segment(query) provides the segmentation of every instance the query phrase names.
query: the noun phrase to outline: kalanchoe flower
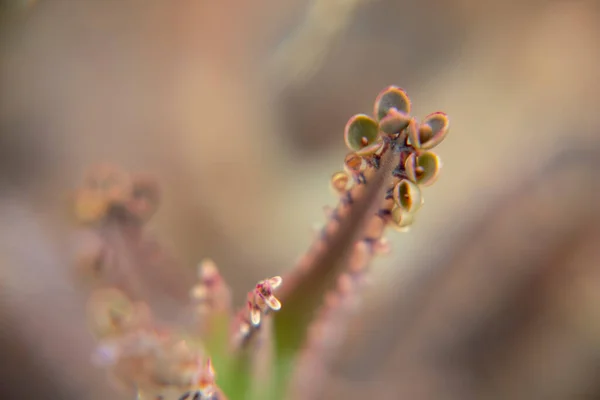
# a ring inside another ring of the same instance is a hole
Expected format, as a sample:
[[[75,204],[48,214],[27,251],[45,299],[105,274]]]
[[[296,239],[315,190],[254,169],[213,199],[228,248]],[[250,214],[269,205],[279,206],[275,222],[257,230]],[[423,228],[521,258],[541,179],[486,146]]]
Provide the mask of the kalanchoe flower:
[[[99,342],[93,357],[94,364],[106,369],[113,382],[129,390],[135,390],[139,400],[225,400],[225,394],[236,399],[257,398],[275,400],[286,398],[308,400],[319,397],[319,390],[327,377],[328,365],[342,340],[348,320],[359,304],[361,290],[368,282],[369,267],[374,257],[391,251],[385,235],[389,228],[406,232],[424,203],[422,188],[436,182],[441,166],[440,158],[430,150],[443,141],[448,132],[449,120],[443,112],[429,114],[420,124],[411,114],[411,101],[402,89],[391,85],[377,96],[372,117],[361,113],[350,118],[344,129],[344,140],[350,151],[343,160],[343,169],[333,175],[330,182],[339,200],[337,206],[325,208],[326,222],[320,226],[309,251],[302,255],[285,280],[278,276],[260,281],[248,294],[244,306],[235,314],[231,314],[231,293],[213,261],[205,258],[198,266],[198,281],[191,289],[187,286],[177,293],[188,294],[198,320],[191,332],[181,332],[156,320],[145,302],[132,300],[139,297],[125,292],[134,285],[94,287],[88,303],[89,326]],[[123,273],[125,280],[134,278],[132,271],[143,271],[145,266],[156,262],[160,247],[155,243],[149,247],[132,240],[124,245],[144,250],[147,257],[138,257],[128,263],[119,263],[110,246],[110,235],[123,236],[124,231],[136,239],[142,237],[142,225],[155,213],[160,199],[158,187],[153,179],[104,166],[89,173],[74,200],[77,220],[99,236],[75,259],[94,271],[101,282],[103,273],[118,271],[131,264],[138,266]],[[282,301],[287,305],[283,312],[271,313],[282,309]]]

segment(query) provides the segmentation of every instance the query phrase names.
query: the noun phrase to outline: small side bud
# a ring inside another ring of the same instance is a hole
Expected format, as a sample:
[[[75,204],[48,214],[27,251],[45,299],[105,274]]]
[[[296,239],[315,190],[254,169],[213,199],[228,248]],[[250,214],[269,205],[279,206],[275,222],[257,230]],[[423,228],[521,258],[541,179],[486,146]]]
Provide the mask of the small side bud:
[[[335,193],[339,195],[344,194],[348,190],[349,190],[352,184],[352,181],[349,175],[345,172],[341,171],[334,174],[331,179],[331,186]]]

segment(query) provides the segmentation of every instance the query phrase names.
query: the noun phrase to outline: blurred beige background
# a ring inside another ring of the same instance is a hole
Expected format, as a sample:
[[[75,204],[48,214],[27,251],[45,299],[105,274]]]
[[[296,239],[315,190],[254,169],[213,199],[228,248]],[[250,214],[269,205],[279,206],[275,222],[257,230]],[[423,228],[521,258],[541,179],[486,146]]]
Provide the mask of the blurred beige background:
[[[407,89],[415,115],[420,117],[441,109],[451,117],[451,135],[438,149],[445,165],[439,181],[425,192],[426,204],[410,234],[391,234],[394,252],[374,264],[372,288],[366,293],[365,312],[385,306],[387,297],[400,289],[403,273],[423,254],[437,251],[429,239],[433,236],[442,241],[485,213],[488,204],[559,149],[572,144],[600,142],[600,115],[597,111],[597,94],[600,87],[600,4],[595,1],[439,1],[343,0],[221,2],[137,0],[82,1],[4,1],[2,16],[0,74],[0,162],[3,265],[1,273],[5,308],[25,330],[28,341],[53,362],[64,362],[63,378],[70,377],[77,387],[101,387],[102,378],[84,363],[90,343],[84,332],[78,298],[62,268],[60,225],[55,214],[88,164],[109,160],[131,169],[156,173],[164,187],[164,202],[150,229],[190,268],[207,255],[216,261],[233,288],[238,304],[256,279],[284,272],[310,244],[312,225],[324,221],[322,207],[335,201],[328,188],[329,176],[341,167],[345,150],[341,131],[347,119],[355,113],[371,111],[373,99],[382,88],[393,83]],[[79,343],[80,355],[60,350],[69,343]],[[82,368],[97,378],[76,378]]]

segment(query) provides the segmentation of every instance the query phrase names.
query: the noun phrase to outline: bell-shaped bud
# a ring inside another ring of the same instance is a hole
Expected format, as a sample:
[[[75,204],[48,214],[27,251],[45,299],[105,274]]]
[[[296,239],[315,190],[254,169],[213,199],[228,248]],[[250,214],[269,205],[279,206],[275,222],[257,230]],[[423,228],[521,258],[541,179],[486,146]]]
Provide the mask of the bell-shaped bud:
[[[390,86],[382,91],[376,98],[374,108],[374,114],[379,121],[386,117],[391,109],[395,109],[401,113],[406,114],[410,114],[411,105],[410,100],[404,90],[401,89],[395,86]]]
[[[364,114],[357,114],[349,120],[345,128],[344,136],[347,147],[354,152],[360,155],[367,155],[375,153],[382,145],[379,134],[379,127],[376,121]]]
[[[389,135],[395,135],[400,133],[408,126],[411,119],[409,115],[393,108],[388,111],[387,115],[380,120],[379,125],[381,131]]]
[[[394,186],[393,193],[394,201],[397,206],[409,213],[414,213],[420,208],[423,203],[421,191],[415,183],[407,179],[403,179]]]
[[[432,184],[437,180],[441,166],[441,162],[437,154],[427,151],[419,154],[413,153],[408,156],[405,163],[405,168],[409,179],[413,182],[419,185],[428,186]]]
[[[350,174],[358,174],[366,169],[367,163],[365,159],[355,153],[350,153],[345,157],[344,164],[344,170]]]
[[[427,116],[420,125],[418,131],[418,139],[416,139],[413,145],[416,148],[425,150],[432,149],[444,140],[449,130],[449,120],[446,114],[442,112],[436,112]]]
[[[392,217],[390,220],[390,225],[396,230],[400,232],[404,232],[408,231],[414,220],[414,214],[406,211],[400,207],[396,207],[392,212]]]
[[[338,194],[342,194],[349,190],[352,185],[352,180],[346,172],[341,171],[334,174],[331,179],[331,186],[334,191]]]

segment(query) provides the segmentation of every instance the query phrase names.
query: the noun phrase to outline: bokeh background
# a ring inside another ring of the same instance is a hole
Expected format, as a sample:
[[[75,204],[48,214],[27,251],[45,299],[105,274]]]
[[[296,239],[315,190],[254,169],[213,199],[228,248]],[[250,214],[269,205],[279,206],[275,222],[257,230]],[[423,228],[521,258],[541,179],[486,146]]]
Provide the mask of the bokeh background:
[[[437,271],[454,265],[472,264],[504,269],[510,254],[517,262],[539,243],[534,233],[525,237],[531,217],[539,218],[542,231],[558,232],[544,249],[573,245],[565,241],[572,221],[592,221],[600,213],[596,205],[600,113],[597,111],[600,90],[600,4],[595,0],[2,1],[0,31],[0,337],[3,390],[21,396],[48,381],[48,389],[36,396],[52,398],[53,389],[63,391],[60,398],[116,398],[89,362],[92,341],[85,329],[82,296],[74,286],[68,271],[69,222],[63,219],[70,193],[88,165],[109,160],[130,170],[152,172],[160,179],[164,194],[160,211],[148,228],[190,269],[203,257],[213,257],[241,303],[247,290],[260,278],[286,272],[311,242],[311,227],[324,221],[323,206],[336,204],[329,187],[330,174],[340,169],[345,152],[342,135],[346,120],[355,113],[370,112],[376,93],[391,83],[405,88],[412,99],[414,115],[421,117],[441,109],[451,116],[451,136],[438,148],[445,165],[438,183],[424,192],[427,202],[410,234],[390,234],[393,252],[375,263],[362,310],[344,341],[346,357],[335,366],[324,398],[578,398],[562,392],[528,392],[517,383],[521,378],[496,373],[500,383],[476,394],[461,391],[475,379],[472,376],[441,373],[443,385],[427,374],[407,373],[398,320],[402,310],[398,295],[418,286],[413,280],[415,270]],[[447,294],[456,304],[457,314],[485,296],[484,284],[493,287],[500,277],[484,274],[470,298],[468,288]],[[565,160],[555,155],[575,147],[591,151],[564,179],[554,179],[554,168]],[[598,252],[573,251],[587,264],[580,281],[600,289]],[[144,284],[160,290],[160,273],[150,272]],[[537,193],[517,196],[530,186],[522,182],[542,182]],[[451,331],[461,324],[450,321],[430,330]],[[578,370],[566,360],[556,377]],[[586,316],[600,318],[597,296]],[[598,243],[598,227],[582,243]],[[487,244],[492,251],[471,255],[474,249]],[[375,344],[384,343],[390,354],[385,358]],[[549,383],[555,375],[548,371],[539,382]],[[568,386],[589,389],[585,379]],[[599,371],[597,363],[585,364],[585,371]],[[545,206],[551,210],[541,217],[535,213]],[[483,236],[474,225],[495,233]],[[557,283],[558,293],[572,293]],[[427,393],[413,387],[436,387]],[[563,339],[573,332],[564,328]]]

